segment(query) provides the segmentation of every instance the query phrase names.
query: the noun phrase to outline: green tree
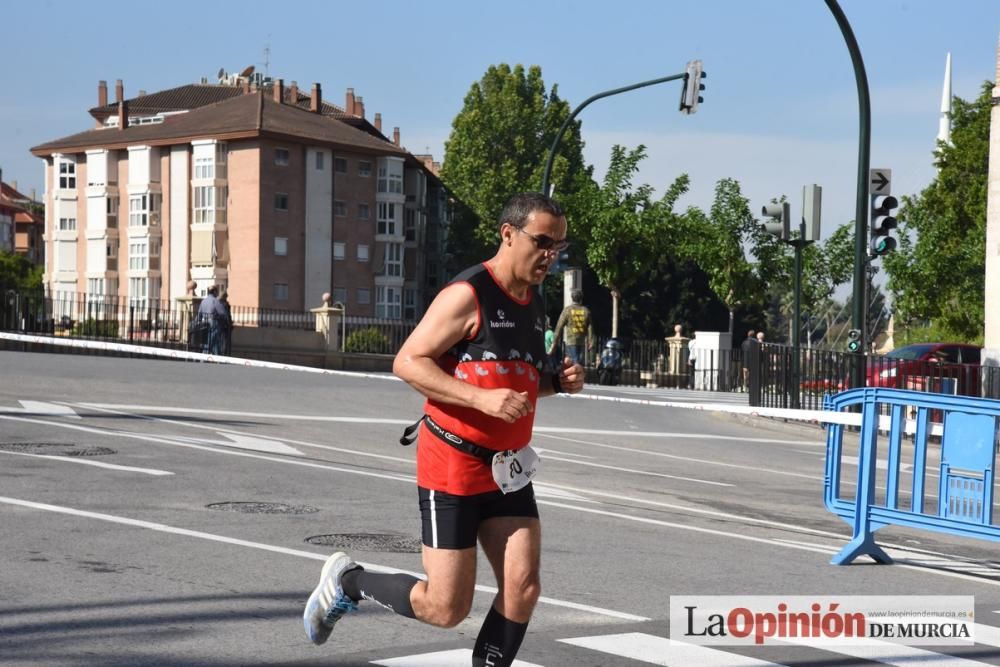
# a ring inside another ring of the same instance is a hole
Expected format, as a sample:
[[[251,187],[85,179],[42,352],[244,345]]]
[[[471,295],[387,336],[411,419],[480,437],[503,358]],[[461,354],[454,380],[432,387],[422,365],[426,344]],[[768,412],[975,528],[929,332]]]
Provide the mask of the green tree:
[[[637,283],[638,279],[656,269],[661,256],[672,246],[678,224],[677,216],[673,212],[673,204],[688,188],[688,175],[679,176],[659,201],[652,200],[652,187],[646,184],[633,187],[633,179],[645,154],[645,147],[641,145],[630,151],[616,144],[612,149],[610,163],[602,186],[590,183],[574,200],[575,215],[574,228],[585,249],[586,262],[596,275],[600,284],[610,291],[612,298],[612,336],[618,337],[618,310],[622,296]]]
[[[540,67],[501,64],[489,67],[480,81],[473,83],[464,101],[464,106],[453,121],[451,134],[445,144],[445,156],[441,172],[442,180],[455,196],[467,205],[476,219],[467,216],[459,221],[464,231],[473,231],[473,237],[462,237],[463,255],[480,257],[497,242],[497,220],[504,203],[513,193],[539,190],[548,151],[560,126],[571,112],[569,104],[560,98],[555,85],[547,93]],[[577,120],[568,129],[561,141],[554,164],[551,181],[559,198],[564,204],[591,179],[591,168],[584,166],[580,125]]]
[[[21,291],[40,291],[42,287],[44,267],[33,264],[24,257],[7,251],[0,251],[0,289],[15,289]]]
[[[898,324],[903,329],[910,323],[933,321],[935,330],[950,339],[972,341],[981,339],[984,323],[984,266],[990,123],[993,83],[984,81],[979,97],[971,103],[954,97],[951,145],[940,144],[934,155],[938,173],[934,181],[918,195],[903,197],[900,213],[899,249],[883,258]]]
[[[708,216],[696,207],[689,208],[684,217],[685,224],[681,244],[683,254],[695,262],[708,275],[710,288],[729,310],[729,333],[733,333],[735,312],[738,307],[762,301],[766,283],[760,272],[761,264],[753,262],[746,254],[746,249],[765,251],[773,250],[773,246],[760,235],[760,227],[750,211],[748,199],[742,195],[738,181],[725,177],[716,184],[714,200]]]

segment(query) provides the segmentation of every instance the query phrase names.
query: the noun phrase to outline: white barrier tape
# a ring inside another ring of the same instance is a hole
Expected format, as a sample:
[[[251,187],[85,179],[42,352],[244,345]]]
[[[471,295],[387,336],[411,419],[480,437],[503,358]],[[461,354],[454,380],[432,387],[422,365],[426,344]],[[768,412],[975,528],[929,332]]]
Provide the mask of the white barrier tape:
[[[158,357],[262,368],[385,380],[400,381],[395,375],[321,369],[310,367],[176,350],[130,344],[0,332],[0,339],[31,343],[141,354]],[[664,401],[585,394],[563,395],[575,399],[606,401],[629,404],[711,411],[720,411],[757,417],[766,417],[822,424],[832,423],[853,426],[861,426],[861,415],[857,413],[841,413],[829,411],[742,406],[717,403],[690,404],[686,402]]]
[[[401,381],[395,375],[333,370],[224,356],[122,343],[116,343],[68,338],[29,335],[0,332],[0,339],[29,343],[139,354],[157,357],[261,368],[306,372],[327,375],[335,375],[397,381]]]

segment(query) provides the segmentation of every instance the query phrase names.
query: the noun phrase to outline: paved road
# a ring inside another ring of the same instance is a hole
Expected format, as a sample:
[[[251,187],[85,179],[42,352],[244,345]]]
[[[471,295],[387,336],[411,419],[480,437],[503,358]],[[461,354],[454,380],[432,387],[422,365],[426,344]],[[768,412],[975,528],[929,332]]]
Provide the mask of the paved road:
[[[433,629],[370,606],[343,621],[325,647],[309,645],[301,628],[300,613],[326,555],[342,545],[369,567],[420,570],[413,450],[395,445],[402,426],[420,415],[421,401],[406,385],[389,379],[337,377],[192,363],[0,352],[0,665],[305,665],[433,667],[468,664],[468,651],[492,597],[488,567],[480,567],[480,588],[470,618],[452,630]],[[558,397],[539,404],[535,443],[544,461],[537,490],[543,519],[543,596],[517,663],[525,666],[778,665],[906,664],[929,658],[936,664],[1000,664],[1000,574],[995,545],[888,527],[879,537],[898,561],[894,566],[830,566],[850,531],[822,507],[823,434],[819,429],[740,420],[724,414]],[[697,649],[668,644],[668,608],[670,595],[873,595],[976,595],[977,645],[959,648],[859,650],[792,647]],[[593,388],[600,396],[698,398],[688,393],[659,390]]]

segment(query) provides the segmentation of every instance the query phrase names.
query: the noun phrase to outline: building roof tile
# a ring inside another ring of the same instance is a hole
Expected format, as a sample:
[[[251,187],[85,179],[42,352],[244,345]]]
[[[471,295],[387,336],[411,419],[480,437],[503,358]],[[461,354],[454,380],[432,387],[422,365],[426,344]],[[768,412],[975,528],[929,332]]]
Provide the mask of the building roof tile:
[[[341,120],[287,104],[278,104],[266,90],[231,97],[178,114],[166,116],[161,123],[132,125],[123,129],[116,127],[92,129],[35,146],[31,150],[37,157],[59,152],[79,152],[93,148],[122,148],[136,144],[165,145],[199,139],[231,139],[272,134],[296,138],[337,148],[359,149],[381,154],[407,155],[405,151],[390,142],[378,138]],[[129,115],[136,114],[136,109],[129,107]],[[138,98],[156,97],[157,93]]]

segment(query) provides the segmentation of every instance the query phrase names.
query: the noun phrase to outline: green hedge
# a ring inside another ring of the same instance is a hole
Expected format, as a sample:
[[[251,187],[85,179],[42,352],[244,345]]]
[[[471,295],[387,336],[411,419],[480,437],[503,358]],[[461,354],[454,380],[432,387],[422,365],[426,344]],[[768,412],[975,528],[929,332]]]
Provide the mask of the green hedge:
[[[347,336],[344,342],[344,351],[351,353],[389,353],[389,339],[376,327],[369,327],[352,332]]]

